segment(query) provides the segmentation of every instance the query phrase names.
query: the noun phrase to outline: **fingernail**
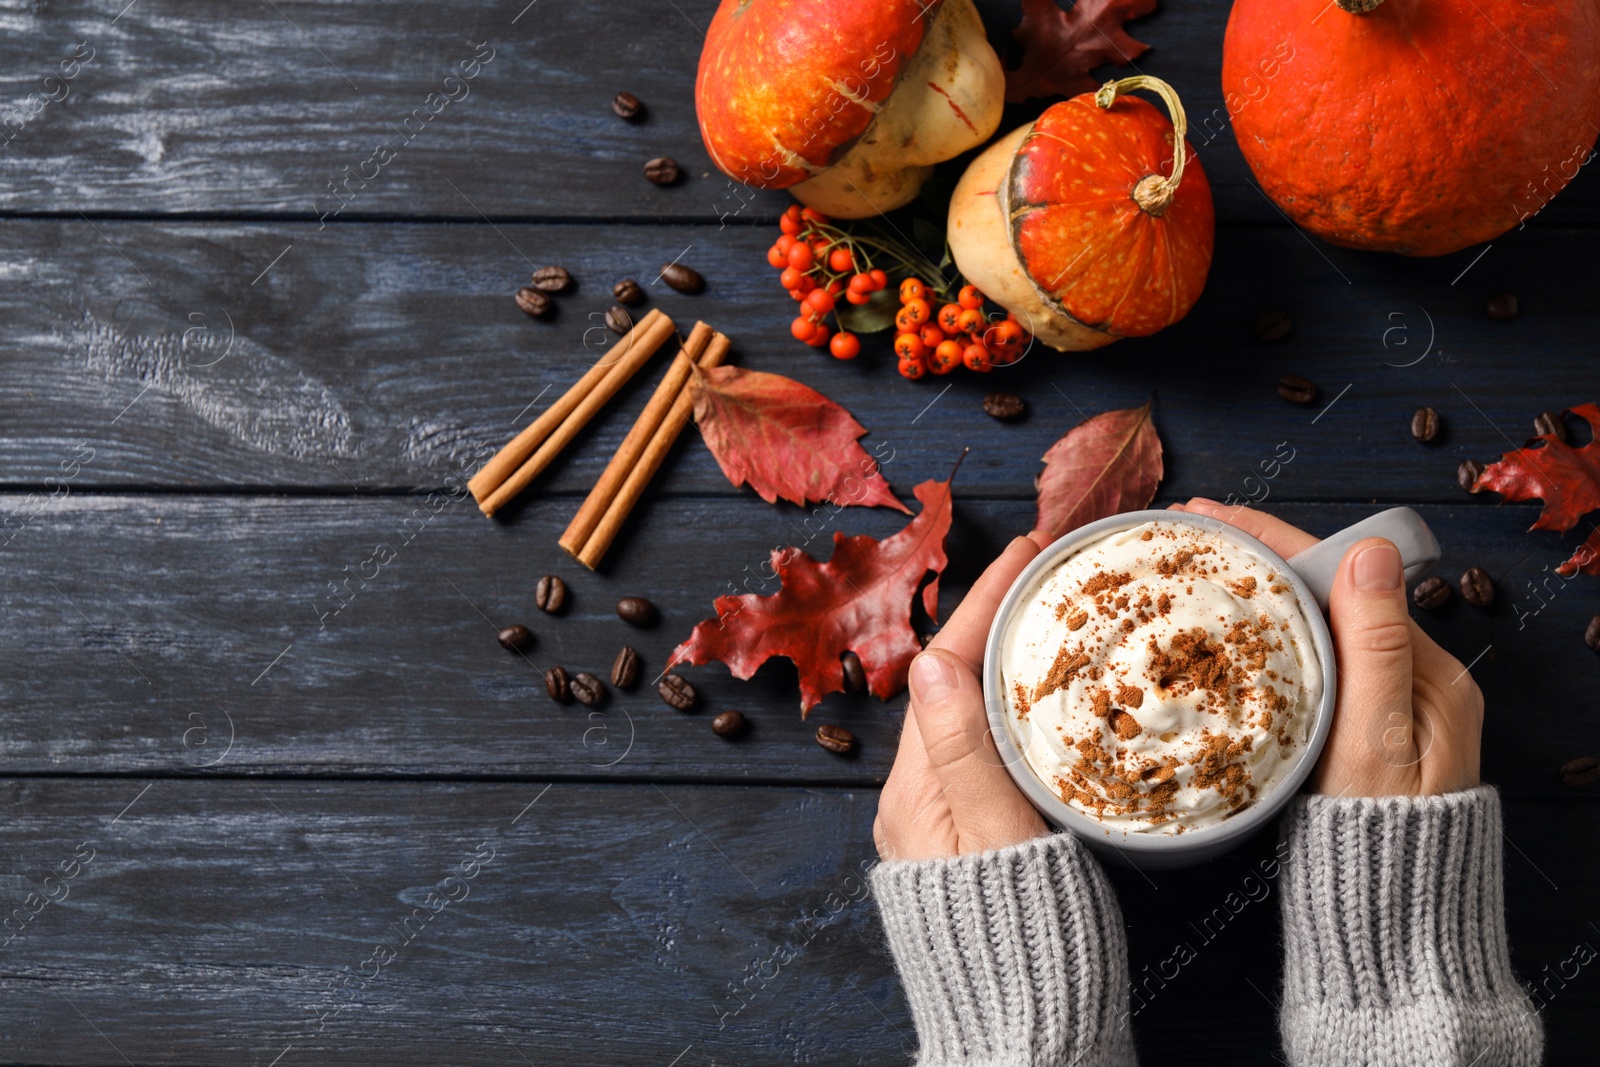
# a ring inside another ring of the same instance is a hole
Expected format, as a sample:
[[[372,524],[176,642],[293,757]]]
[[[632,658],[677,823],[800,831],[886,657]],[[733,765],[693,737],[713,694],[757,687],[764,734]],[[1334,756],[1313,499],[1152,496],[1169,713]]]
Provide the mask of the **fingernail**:
[[[1353,578],[1358,591],[1370,593],[1390,593],[1402,586],[1403,576],[1400,555],[1392,544],[1385,543],[1367,548],[1356,557],[1353,566]]]
[[[932,653],[921,653],[912,662],[909,673],[909,683],[912,699],[920,703],[933,703],[942,699],[959,686],[959,680],[953,665],[940,655]]]

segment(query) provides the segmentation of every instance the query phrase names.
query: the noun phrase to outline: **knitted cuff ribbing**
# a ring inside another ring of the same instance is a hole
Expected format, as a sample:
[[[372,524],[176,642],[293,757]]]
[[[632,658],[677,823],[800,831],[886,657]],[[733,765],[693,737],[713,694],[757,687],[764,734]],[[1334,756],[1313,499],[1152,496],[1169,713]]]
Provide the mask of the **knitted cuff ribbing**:
[[[1125,1067],[1134,1063],[1128,1008],[1126,948],[1120,912],[1105,874],[1083,845],[1065,834],[1035,839],[998,850],[940,860],[883,863],[871,874],[873,889],[920,1038],[919,1067],[953,1065]]]
[[[1503,909],[1500,804],[1493,788],[1481,787],[1444,796],[1363,798],[1303,797],[1295,800],[1282,826],[1287,845],[1282,907],[1285,943],[1285,992],[1281,1026],[1290,1062],[1298,1067],[1362,1064],[1378,1067],[1536,1066],[1542,1053],[1542,1024],[1511,970]]]

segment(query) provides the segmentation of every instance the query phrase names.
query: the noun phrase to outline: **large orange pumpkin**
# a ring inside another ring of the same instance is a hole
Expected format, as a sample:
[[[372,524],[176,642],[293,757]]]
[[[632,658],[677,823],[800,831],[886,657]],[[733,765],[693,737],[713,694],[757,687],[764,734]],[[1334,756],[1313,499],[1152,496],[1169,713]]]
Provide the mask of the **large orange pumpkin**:
[[[1416,255],[1443,255],[1495,237],[1536,213],[1588,162],[1600,125],[1600,3],[1584,0],[1235,0],[1227,27],[1222,70],[1225,99],[1241,150],[1265,192],[1296,224],[1338,245]]]
[[[969,166],[952,195],[947,232],[952,257],[963,277],[1017,317],[1035,338],[1062,351],[1095,349],[1124,337],[1149,335],[1184,317],[1203,289],[1212,257],[1215,217],[1206,175],[1184,137],[1186,121],[1175,91],[1158,79],[1141,76],[1107,83],[1101,90],[1052,105],[1035,121],[996,141]],[[1156,91],[1172,111],[1174,122],[1141,98],[1123,95],[1136,87]]]

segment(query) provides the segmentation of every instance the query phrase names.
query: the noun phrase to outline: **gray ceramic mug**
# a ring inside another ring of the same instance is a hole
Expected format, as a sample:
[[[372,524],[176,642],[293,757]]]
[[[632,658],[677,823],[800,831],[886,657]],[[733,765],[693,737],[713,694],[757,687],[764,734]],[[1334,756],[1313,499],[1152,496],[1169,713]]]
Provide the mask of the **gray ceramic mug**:
[[[1126,513],[1096,521],[1064,535],[1039,554],[1017,578],[998,607],[985,648],[983,686],[991,730],[1005,766],[1020,790],[1053,826],[1073,832],[1112,862],[1142,869],[1165,869],[1192,865],[1223,854],[1272,821],[1309,776],[1327,739],[1337,699],[1337,675],[1331,634],[1323,615],[1340,561],[1350,546],[1367,537],[1383,537],[1393,542],[1402,556],[1408,582],[1416,579],[1440,556],[1439,544],[1420,516],[1409,508],[1393,508],[1360,521],[1286,561],[1251,535],[1213,517],[1181,512],[1155,510]],[[1114,831],[1068,805],[1032,771],[1022,754],[1004,695],[999,654],[1010,619],[1051,569],[1079,549],[1106,536],[1153,521],[1191,525],[1220,536],[1283,568],[1308,624],[1325,682],[1309,740],[1286,776],[1254,806],[1223,823],[1179,835]]]

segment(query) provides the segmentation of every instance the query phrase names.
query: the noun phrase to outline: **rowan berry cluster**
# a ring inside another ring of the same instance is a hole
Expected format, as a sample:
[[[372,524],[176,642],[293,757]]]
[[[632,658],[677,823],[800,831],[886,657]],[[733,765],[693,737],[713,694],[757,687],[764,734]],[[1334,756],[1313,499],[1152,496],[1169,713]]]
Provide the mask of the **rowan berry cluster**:
[[[934,308],[938,293],[917,277],[910,277],[901,282],[900,293],[901,307],[894,320],[897,332],[894,343],[901,375],[914,381],[928,373],[944,376],[960,366],[981,374],[1014,362],[1024,353],[1031,338],[1010,313],[1001,319],[985,316],[983,294],[970,284],[960,288],[955,300]]]
[[[938,274],[919,268],[933,265],[898,243],[850,233],[832,224],[827,215],[793,204],[780,219],[781,235],[768,251],[768,263],[780,273],[780,283],[801,306],[791,325],[792,336],[814,347],[826,347],[838,359],[854,359],[861,350],[860,337],[839,325],[838,301],[864,306],[889,286],[889,274],[872,263],[874,253],[903,273]],[[899,372],[909,379],[946,374],[961,365],[980,373],[1017,361],[1032,340],[1012,315],[984,314],[984,296],[971,284],[956,289],[941,277],[936,283],[910,275],[900,285],[894,349],[899,359]],[[831,314],[836,326],[827,324]]]

